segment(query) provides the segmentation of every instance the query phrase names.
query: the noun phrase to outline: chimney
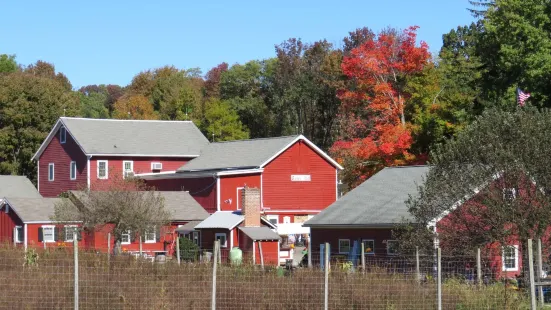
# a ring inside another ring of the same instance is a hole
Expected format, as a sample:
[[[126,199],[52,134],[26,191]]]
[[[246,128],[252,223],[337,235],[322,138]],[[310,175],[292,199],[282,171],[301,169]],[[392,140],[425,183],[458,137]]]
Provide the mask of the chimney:
[[[245,187],[242,191],[242,214],[244,217],[244,227],[260,227],[261,215],[261,210],[260,189],[256,188],[251,188]]]

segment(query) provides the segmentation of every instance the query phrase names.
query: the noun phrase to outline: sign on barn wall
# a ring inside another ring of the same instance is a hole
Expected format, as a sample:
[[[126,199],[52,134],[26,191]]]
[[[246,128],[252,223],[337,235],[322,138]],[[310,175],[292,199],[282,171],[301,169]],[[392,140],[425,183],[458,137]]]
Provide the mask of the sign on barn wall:
[[[311,175],[291,175],[291,181],[296,182],[307,182],[311,181]]]

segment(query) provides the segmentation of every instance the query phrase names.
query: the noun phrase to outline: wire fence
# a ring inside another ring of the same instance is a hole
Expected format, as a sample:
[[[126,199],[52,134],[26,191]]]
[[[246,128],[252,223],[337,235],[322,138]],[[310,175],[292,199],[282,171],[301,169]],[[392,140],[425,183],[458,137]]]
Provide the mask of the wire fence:
[[[143,258],[128,254],[113,256],[105,250],[87,251],[77,248],[77,257],[73,248],[30,248],[26,250],[12,247],[2,247],[0,251],[0,308],[5,309],[264,309],[529,309],[532,304],[530,284],[534,283],[535,301],[541,298],[538,289],[544,279],[531,278],[525,253],[514,253],[509,257],[517,259],[504,265],[504,256],[461,256],[417,255],[404,256],[390,255],[360,255],[356,257],[342,257],[318,252],[312,254],[312,268],[297,261],[286,266],[267,261],[264,265],[252,264],[251,253],[242,253],[243,260],[229,261],[217,248],[197,254],[182,253],[180,262],[174,257]],[[533,269],[539,270],[536,250]],[[75,274],[75,261],[79,267]]]

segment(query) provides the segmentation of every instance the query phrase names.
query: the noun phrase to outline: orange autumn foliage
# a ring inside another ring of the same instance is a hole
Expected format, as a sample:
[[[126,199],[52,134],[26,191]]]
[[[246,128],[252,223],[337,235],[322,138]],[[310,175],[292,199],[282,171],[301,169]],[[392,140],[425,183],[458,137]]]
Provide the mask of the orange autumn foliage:
[[[405,87],[408,78],[421,72],[430,59],[427,44],[423,42],[417,47],[416,42],[416,27],[411,27],[401,32],[390,29],[382,32],[353,50],[343,59],[342,66],[343,73],[348,77],[348,86],[338,92],[342,103],[340,114],[341,135],[331,148],[333,154],[347,169],[345,180],[349,185],[356,185],[385,166],[411,164],[421,159],[409,153],[412,143],[411,127],[406,116],[409,96]]]

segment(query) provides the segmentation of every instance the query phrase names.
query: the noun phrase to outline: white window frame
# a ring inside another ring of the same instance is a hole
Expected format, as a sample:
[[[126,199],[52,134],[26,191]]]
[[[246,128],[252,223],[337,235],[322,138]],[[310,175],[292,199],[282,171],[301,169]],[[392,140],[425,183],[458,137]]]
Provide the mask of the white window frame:
[[[517,192],[515,188],[505,188],[501,191],[503,191],[503,200],[506,201],[512,201],[516,199],[517,193]],[[510,193],[511,195],[510,199],[506,196]]]
[[[288,224],[291,223],[290,216],[284,216],[283,218],[283,222],[284,224]]]
[[[66,138],[67,132],[65,127],[63,126],[61,127],[60,128],[60,144],[65,144],[66,142]]]
[[[502,250],[502,271],[518,271],[519,269],[519,254],[518,245],[506,245]],[[514,250],[514,258],[515,266],[511,268],[507,268],[505,264],[505,247],[512,247]]]
[[[73,235],[72,231],[74,231],[71,229],[71,234],[68,234],[67,229],[67,228],[76,228],[79,226],[75,225],[66,225],[63,227],[64,233],[64,242],[73,242]],[[77,233],[78,235],[78,232]]]
[[[154,226],[150,232],[150,230],[146,230],[144,234],[144,243],[156,243],[156,229]],[[147,238],[151,236],[153,236],[153,238]]]
[[[55,179],[55,164],[53,163],[49,163],[48,166],[48,181],[54,181]]]
[[[267,215],[266,218],[268,221],[276,226],[279,225],[279,215]],[[276,222],[276,223],[271,222],[271,220],[274,220],[275,218]]]
[[[108,179],[108,175],[109,169],[108,164],[108,160],[98,160],[97,163],[97,179]],[[105,176],[101,177],[100,176],[100,163],[104,163],[105,165]]]
[[[390,248],[392,247],[388,246],[392,243],[398,243],[398,240],[387,240],[386,244],[387,250],[387,255],[396,255],[400,254],[398,252],[396,253],[390,253]]]
[[[218,240],[218,236],[219,237],[223,236],[224,237],[225,243],[224,244],[220,243],[220,247],[223,248],[227,248],[228,239],[227,238],[227,233],[215,233],[215,240]]]
[[[47,243],[51,243],[55,242],[55,226],[53,225],[43,225],[42,228],[42,236],[43,242]],[[45,231],[47,229],[51,229],[51,233],[52,237],[51,240],[46,240],[46,236]]]
[[[236,210],[240,210],[243,208],[240,208],[240,204],[239,204],[241,196],[242,196],[241,193],[242,195],[241,191],[245,188],[243,187],[237,187],[236,190]]]
[[[121,236],[121,245],[126,245],[131,244],[131,235],[130,237],[131,231],[127,231],[126,233],[122,233]],[[127,238],[128,241],[123,241],[123,236],[127,236],[128,240]]]
[[[338,250],[339,254],[349,254],[351,249],[351,243],[350,239],[338,239]],[[344,246],[340,243],[345,241],[348,242],[348,250],[346,251],[342,251],[340,248]]]
[[[70,164],[70,180],[76,180],[77,178],[77,170],[76,161],[71,161]]]
[[[373,243],[373,247],[371,248],[371,252],[366,252],[367,255],[374,255],[375,253],[375,240],[373,239],[363,239],[362,242],[363,243],[365,244],[367,242],[371,242]],[[366,248],[364,245],[364,250],[365,252]]]
[[[126,178],[126,172],[134,172],[133,165],[133,161],[129,160],[124,160],[122,164],[123,179],[124,178]],[[126,170],[126,163],[130,163],[130,170]]]
[[[19,237],[18,230],[19,230],[23,231],[23,234],[24,234],[23,226],[15,226],[14,229],[14,243],[23,243],[23,240],[19,240],[18,235]],[[23,235],[23,239],[24,239],[24,235]]]

